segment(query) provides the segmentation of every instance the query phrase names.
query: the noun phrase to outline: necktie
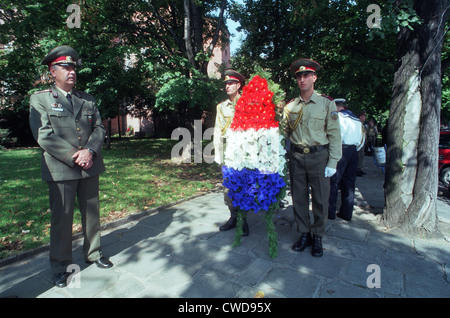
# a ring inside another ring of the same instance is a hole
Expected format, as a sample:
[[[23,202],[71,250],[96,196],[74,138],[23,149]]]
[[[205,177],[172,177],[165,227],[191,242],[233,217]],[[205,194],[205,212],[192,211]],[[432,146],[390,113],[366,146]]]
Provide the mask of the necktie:
[[[69,103],[70,104],[72,109],[73,109],[73,105],[71,95],[70,93],[66,95],[67,99],[68,99]]]

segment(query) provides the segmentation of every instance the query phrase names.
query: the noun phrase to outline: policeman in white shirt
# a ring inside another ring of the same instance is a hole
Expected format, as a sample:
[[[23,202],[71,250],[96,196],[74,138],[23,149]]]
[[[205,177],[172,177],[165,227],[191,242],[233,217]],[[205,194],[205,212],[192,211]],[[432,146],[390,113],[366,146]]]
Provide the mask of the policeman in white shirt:
[[[361,121],[352,112],[348,110],[345,104],[346,100],[342,98],[334,99],[338,111],[339,117],[342,145],[342,156],[337,165],[337,172],[330,178],[330,192],[328,214],[328,219],[333,219],[337,216],[347,221],[351,220],[353,211],[354,201],[355,186],[358,163],[358,151],[364,146],[365,136]],[[339,188],[341,191],[341,206],[337,214],[337,197]]]

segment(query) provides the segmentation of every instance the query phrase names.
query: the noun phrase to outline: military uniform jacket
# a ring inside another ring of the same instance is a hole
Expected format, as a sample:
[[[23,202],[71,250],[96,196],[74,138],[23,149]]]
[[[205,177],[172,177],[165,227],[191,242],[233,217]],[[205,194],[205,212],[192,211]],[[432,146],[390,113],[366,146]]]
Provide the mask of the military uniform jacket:
[[[230,127],[234,116],[235,110],[235,103],[234,103],[228,99],[217,105],[217,110],[215,122],[214,133],[214,141],[213,141],[215,152],[215,162],[219,164],[223,163],[224,144],[224,140],[226,133]],[[235,98],[238,100],[239,96]]]
[[[54,86],[47,90],[36,92],[30,97],[30,126],[34,137],[43,150],[41,161],[42,180],[47,181],[57,181],[81,179],[97,175],[105,170],[101,150],[106,131],[92,95],[72,89],[72,106],[67,98]],[[96,154],[93,158],[93,166],[87,170],[83,170],[72,157],[80,149],[92,149]]]
[[[291,142],[296,145],[301,146],[308,146],[329,145],[329,157],[327,166],[331,168],[335,168],[342,155],[342,148],[339,122],[339,118],[336,107],[335,102],[318,94],[317,92],[313,92],[312,96],[308,101],[304,101],[301,97],[297,97],[286,105],[284,109],[283,120],[283,125],[287,125],[288,134]]]

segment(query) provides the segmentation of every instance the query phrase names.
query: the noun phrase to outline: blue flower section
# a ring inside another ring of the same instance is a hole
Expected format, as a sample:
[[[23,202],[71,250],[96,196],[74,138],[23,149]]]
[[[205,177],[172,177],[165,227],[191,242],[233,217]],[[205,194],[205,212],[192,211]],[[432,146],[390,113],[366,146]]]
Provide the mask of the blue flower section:
[[[260,172],[258,169],[248,169],[236,170],[230,167],[224,166],[222,167],[223,177],[223,185],[229,189],[228,195],[232,201],[234,206],[247,211],[253,209],[255,213],[261,210],[268,211],[271,204],[277,201],[276,197],[282,188],[286,186],[283,177],[278,174],[280,173],[271,173],[269,174]]]

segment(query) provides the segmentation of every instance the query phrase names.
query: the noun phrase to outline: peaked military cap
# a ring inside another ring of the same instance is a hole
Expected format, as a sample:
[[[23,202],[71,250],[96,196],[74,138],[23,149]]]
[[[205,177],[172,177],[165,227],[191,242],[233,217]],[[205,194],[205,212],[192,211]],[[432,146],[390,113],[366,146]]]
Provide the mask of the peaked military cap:
[[[306,59],[300,59],[293,62],[290,67],[290,71],[295,74],[299,73],[300,72],[315,72],[321,68],[320,64],[312,60]]]
[[[50,67],[54,65],[77,66],[79,58],[77,52],[71,47],[66,45],[62,45],[57,47],[50,51],[42,61],[40,65],[46,65]]]
[[[245,78],[239,73],[231,69],[227,69],[224,73],[224,81],[225,83],[233,81],[236,81],[241,83],[241,85],[244,85],[245,81]]]

